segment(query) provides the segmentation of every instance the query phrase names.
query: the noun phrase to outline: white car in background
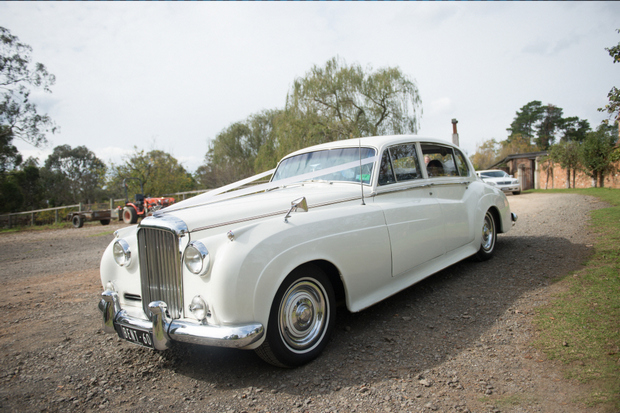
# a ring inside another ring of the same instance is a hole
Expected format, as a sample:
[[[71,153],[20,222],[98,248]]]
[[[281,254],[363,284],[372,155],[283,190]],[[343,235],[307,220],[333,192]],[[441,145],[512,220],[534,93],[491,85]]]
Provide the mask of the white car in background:
[[[500,170],[485,170],[481,171],[476,171],[477,176],[481,178],[485,182],[497,187],[499,189],[506,193],[510,192],[514,195],[520,194],[521,188],[519,180],[510,175],[504,171]]]

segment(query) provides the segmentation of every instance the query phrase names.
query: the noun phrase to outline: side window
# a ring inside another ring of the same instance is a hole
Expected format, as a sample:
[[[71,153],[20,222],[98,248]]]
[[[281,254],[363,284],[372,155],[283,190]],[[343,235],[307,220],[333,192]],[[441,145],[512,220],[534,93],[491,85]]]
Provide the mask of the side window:
[[[469,174],[469,169],[465,157],[461,151],[459,150],[455,150],[456,156],[456,162],[458,167],[459,175],[460,176],[468,176]]]
[[[392,168],[388,149],[386,149],[383,154],[379,172],[378,185],[384,185],[390,184],[396,182]]]
[[[454,153],[451,147],[434,144],[422,144],[422,151],[427,172],[429,177],[442,177],[459,176],[459,170],[456,163]]]
[[[418,162],[417,153],[415,144],[404,144],[389,148],[392,161],[393,169],[397,182],[405,181],[422,178]]]
[[[379,177],[379,185],[384,185],[396,182],[400,182],[422,178],[418,161],[416,148],[415,144],[403,144],[386,149],[383,155]]]

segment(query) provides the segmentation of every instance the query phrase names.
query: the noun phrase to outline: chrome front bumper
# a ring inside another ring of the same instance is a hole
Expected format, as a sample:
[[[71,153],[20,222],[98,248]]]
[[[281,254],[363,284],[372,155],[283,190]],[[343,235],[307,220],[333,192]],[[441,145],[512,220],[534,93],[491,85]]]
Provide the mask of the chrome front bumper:
[[[206,325],[178,320],[172,320],[166,314],[167,305],[162,301],[154,301],[149,304],[149,310],[154,314],[151,321],[129,316],[126,311],[121,308],[118,294],[113,291],[107,290],[102,293],[102,299],[98,305],[103,314],[103,328],[106,333],[117,333],[121,338],[120,329],[126,327],[152,333],[152,347],[157,350],[164,350],[169,348],[172,341],[177,341],[209,346],[236,348],[246,347],[260,339],[264,333],[263,324],[257,323],[242,325],[220,326]]]

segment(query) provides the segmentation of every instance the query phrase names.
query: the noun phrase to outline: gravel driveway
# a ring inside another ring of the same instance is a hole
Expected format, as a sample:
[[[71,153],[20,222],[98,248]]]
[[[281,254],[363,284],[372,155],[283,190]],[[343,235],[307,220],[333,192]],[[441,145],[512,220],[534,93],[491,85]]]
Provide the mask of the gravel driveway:
[[[152,352],[101,332],[101,315],[96,307],[101,290],[98,271],[101,254],[113,236],[111,231],[123,224],[63,230],[0,235],[0,281],[4,288],[1,310],[5,315],[0,322],[0,411],[77,411],[332,412],[567,412],[600,411],[578,403],[586,387],[563,377],[561,368],[528,345],[535,335],[531,322],[538,306],[545,304],[560,287],[552,280],[579,268],[592,247],[593,236],[586,230],[590,210],[606,206],[593,198],[564,194],[526,194],[508,197],[513,211],[519,215],[519,222],[508,234],[499,236],[495,258],[484,263],[465,260],[360,313],[350,314],[343,307],[338,314],[335,334],[323,355],[308,365],[292,370],[283,370],[266,364],[252,352],[181,345],[166,352]]]

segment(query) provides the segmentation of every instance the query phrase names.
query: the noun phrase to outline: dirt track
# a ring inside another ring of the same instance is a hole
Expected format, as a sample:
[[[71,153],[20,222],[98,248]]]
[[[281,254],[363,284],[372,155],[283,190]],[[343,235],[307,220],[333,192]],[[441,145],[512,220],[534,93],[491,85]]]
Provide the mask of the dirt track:
[[[325,353],[317,360],[296,370],[282,370],[263,363],[253,352],[181,346],[160,354],[118,340],[101,332],[101,316],[96,307],[101,289],[98,272],[99,260],[115,226],[90,226],[80,229],[0,235],[0,281],[4,287],[0,328],[0,411],[147,411],[281,412],[298,411],[323,412],[347,411],[564,412],[600,411],[580,404],[579,397],[586,389],[575,382],[564,379],[560,368],[528,345],[535,334],[531,322],[537,307],[547,302],[559,286],[551,280],[578,268],[591,249],[592,239],[586,228],[589,210],[604,206],[593,199],[574,195],[527,194],[509,197],[513,211],[520,215],[518,224],[509,234],[500,235],[495,258],[485,263],[464,261],[371,308],[355,314],[339,309],[336,332]]]

